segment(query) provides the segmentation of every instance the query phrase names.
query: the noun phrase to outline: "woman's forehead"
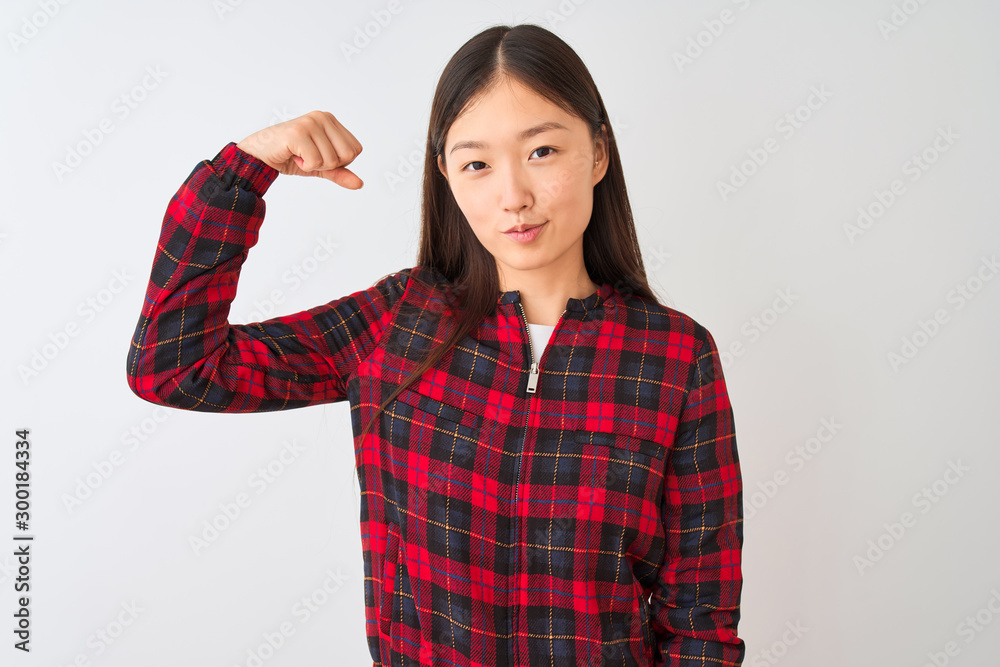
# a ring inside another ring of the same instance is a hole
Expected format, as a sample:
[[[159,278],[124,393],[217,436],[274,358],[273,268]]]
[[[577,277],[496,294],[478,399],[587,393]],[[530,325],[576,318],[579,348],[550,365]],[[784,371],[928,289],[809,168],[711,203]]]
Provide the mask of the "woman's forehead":
[[[563,109],[527,86],[515,82],[509,86],[499,85],[479,96],[455,119],[448,131],[447,139],[463,147],[482,148],[489,147],[490,141],[522,143],[540,134],[548,132],[576,133],[587,129],[583,121],[569,114]]]

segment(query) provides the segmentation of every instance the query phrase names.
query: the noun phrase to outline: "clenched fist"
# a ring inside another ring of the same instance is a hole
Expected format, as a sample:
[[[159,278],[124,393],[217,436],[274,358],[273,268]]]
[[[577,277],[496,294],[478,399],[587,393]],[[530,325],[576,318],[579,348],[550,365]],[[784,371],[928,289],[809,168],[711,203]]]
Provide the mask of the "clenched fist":
[[[250,135],[237,144],[238,148],[263,161],[283,174],[323,177],[349,189],[360,189],[364,182],[346,167],[359,155],[363,148],[358,141],[331,113],[317,110],[261,130]]]

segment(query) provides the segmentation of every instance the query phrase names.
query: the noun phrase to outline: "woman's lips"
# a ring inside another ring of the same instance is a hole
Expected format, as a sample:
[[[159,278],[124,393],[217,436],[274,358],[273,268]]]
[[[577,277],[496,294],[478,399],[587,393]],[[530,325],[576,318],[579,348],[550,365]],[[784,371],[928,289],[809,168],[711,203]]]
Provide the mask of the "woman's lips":
[[[547,223],[547,222],[521,232],[513,231],[503,233],[513,240],[520,243],[527,243],[535,239],[540,233]]]

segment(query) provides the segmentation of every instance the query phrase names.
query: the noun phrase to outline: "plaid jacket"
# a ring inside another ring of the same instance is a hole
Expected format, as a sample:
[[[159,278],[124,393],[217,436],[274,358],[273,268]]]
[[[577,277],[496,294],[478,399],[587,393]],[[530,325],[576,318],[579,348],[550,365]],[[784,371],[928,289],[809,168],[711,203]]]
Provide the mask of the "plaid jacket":
[[[386,408],[367,437],[358,434],[383,399],[447,333],[443,276],[425,267],[400,270],[366,289],[309,310],[257,323],[233,326],[226,321],[242,264],[255,241],[266,210],[262,197],[279,172],[229,143],[213,160],[200,162],[169,203],[127,364],[128,383],[135,394],[151,402],[191,410],[222,412],[271,411],[349,400],[360,488],[367,640],[375,665],[605,665],[740,666],[746,649],[737,635],[741,589],[742,484],[731,408],[714,339],[705,328],[681,312],[621,292],[606,283],[585,299],[571,298],[544,353],[532,352],[518,291],[499,292],[495,312]]]

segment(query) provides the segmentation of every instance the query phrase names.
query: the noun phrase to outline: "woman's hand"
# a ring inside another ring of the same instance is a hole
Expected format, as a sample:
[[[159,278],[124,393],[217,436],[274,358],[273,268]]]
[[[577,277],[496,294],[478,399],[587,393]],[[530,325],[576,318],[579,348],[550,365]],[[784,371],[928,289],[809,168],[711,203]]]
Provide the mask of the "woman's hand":
[[[361,143],[330,113],[316,110],[290,120],[263,129],[248,136],[237,144],[238,148],[263,161],[283,174],[323,177],[349,189],[360,189],[364,182],[355,174],[346,168],[362,151]]]

